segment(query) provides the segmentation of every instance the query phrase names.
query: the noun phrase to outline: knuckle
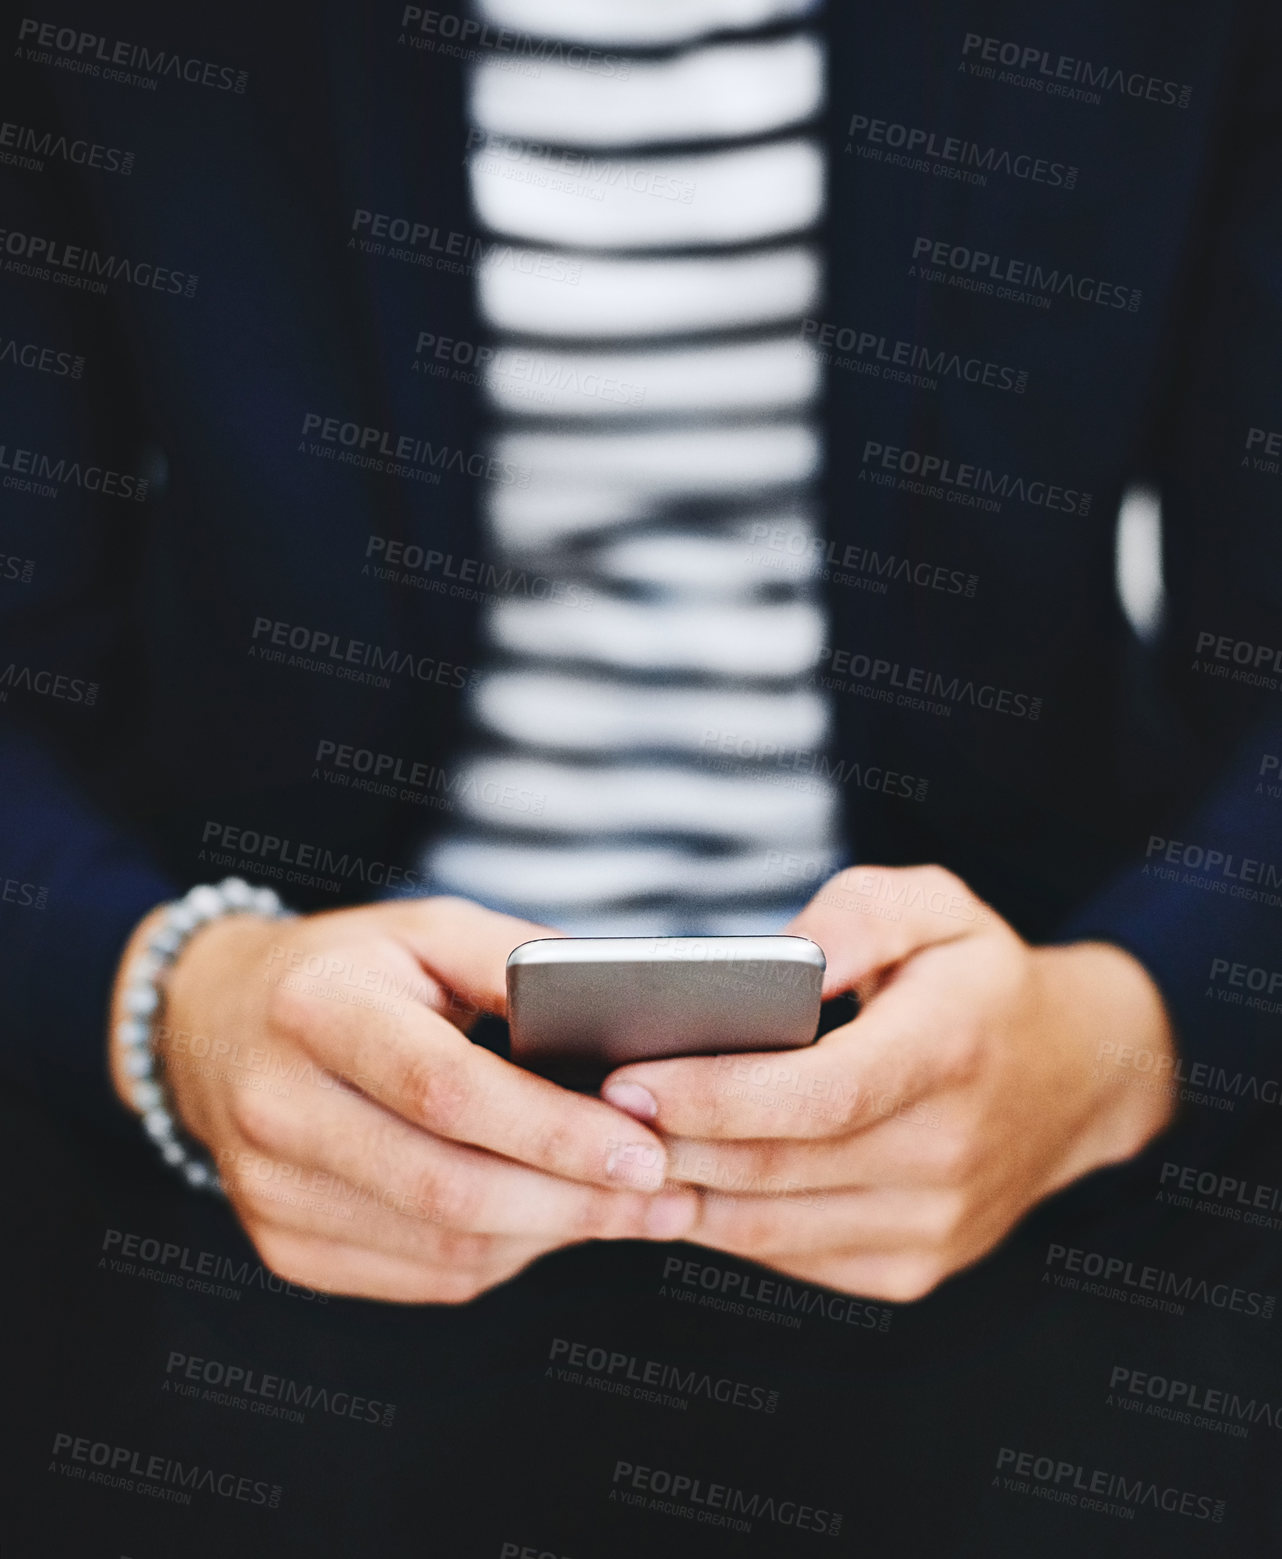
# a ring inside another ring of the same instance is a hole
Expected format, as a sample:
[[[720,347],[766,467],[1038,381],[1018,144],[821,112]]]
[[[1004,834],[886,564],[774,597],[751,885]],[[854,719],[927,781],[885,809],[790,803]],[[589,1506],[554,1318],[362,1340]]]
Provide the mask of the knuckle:
[[[928,1241],[937,1248],[944,1248],[950,1245],[958,1233],[965,1219],[967,1208],[966,1200],[959,1192],[951,1191],[934,1197],[930,1200],[923,1222],[923,1231]]]
[[[946,893],[968,892],[963,882],[954,872],[938,863],[931,863],[921,868],[926,887]]]
[[[914,1303],[926,1297],[941,1283],[945,1275],[942,1265],[931,1257],[914,1257],[900,1259],[888,1267],[881,1285],[882,1293],[878,1296],[895,1303]]]
[[[574,1206],[567,1219],[568,1231],[572,1240],[599,1238],[626,1238],[640,1233],[644,1227],[645,1198],[639,1194],[607,1191],[587,1191]]]
[[[269,1031],[283,1038],[296,1042],[301,1041],[308,1033],[314,1020],[312,1001],[304,991],[283,978],[268,988],[264,1001],[264,1021]]]
[[[974,1082],[981,1071],[987,1048],[987,1032],[980,1022],[960,1019],[951,1024],[940,1038],[937,1056],[944,1080],[948,1085],[959,1086]]]
[[[540,1122],[531,1129],[527,1142],[528,1161],[538,1166],[556,1170],[578,1163],[582,1151],[583,1133],[575,1130],[559,1113],[553,1120]]]
[[[755,1252],[771,1249],[778,1235],[778,1213],[776,1209],[753,1199],[725,1206],[724,1216],[730,1241],[741,1248]]]
[[[949,1189],[957,1189],[967,1184],[973,1176],[979,1157],[978,1145],[968,1131],[954,1129],[943,1133],[932,1155],[933,1178],[940,1184]]]
[[[299,1261],[296,1241],[266,1227],[258,1227],[251,1235],[252,1242],[264,1266],[276,1276],[287,1282],[316,1289],[325,1289],[325,1282],[317,1280],[316,1275],[303,1272],[303,1264]]]
[[[494,1245],[493,1237],[464,1231],[448,1229],[439,1232],[436,1241],[436,1259],[448,1273],[461,1277],[474,1277],[490,1260]]]
[[[472,1090],[467,1078],[465,1064],[457,1058],[434,1055],[429,1058],[415,1058],[407,1063],[401,1080],[400,1093],[408,1101],[416,1119],[430,1131],[448,1135],[470,1101]]]
[[[278,1227],[285,1220],[283,1193],[293,1176],[292,1168],[270,1154],[243,1149],[226,1156],[221,1165],[223,1182],[233,1203],[253,1215],[261,1223]]]
[[[267,1094],[243,1088],[232,1093],[228,1102],[228,1110],[232,1124],[242,1139],[252,1147],[265,1151],[269,1150],[282,1139],[284,1120],[279,1105]]]
[[[437,1167],[424,1172],[416,1179],[415,1192],[419,1204],[429,1210],[433,1221],[442,1224],[448,1230],[469,1231],[477,1220],[481,1198],[473,1179],[465,1173]]]
[[[433,1273],[421,1296],[421,1302],[455,1305],[467,1304],[479,1297],[491,1284],[477,1273],[457,1270],[445,1270]]]

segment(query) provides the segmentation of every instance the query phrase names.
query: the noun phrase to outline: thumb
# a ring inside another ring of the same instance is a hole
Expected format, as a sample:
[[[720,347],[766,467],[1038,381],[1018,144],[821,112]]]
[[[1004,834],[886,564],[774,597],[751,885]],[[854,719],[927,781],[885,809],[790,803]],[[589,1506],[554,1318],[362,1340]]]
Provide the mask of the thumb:
[[[506,960],[512,949],[529,940],[564,936],[562,932],[525,920],[493,911],[465,899],[445,896],[397,902],[394,906],[393,926],[401,941],[455,999],[477,1011],[506,1017]]]
[[[822,991],[824,1000],[856,988],[866,1000],[879,982],[876,977],[920,949],[973,935],[991,921],[994,913],[956,876],[937,864],[902,868],[865,866],[851,867],[830,879],[785,929],[787,933],[808,937],[822,948],[828,961]]]

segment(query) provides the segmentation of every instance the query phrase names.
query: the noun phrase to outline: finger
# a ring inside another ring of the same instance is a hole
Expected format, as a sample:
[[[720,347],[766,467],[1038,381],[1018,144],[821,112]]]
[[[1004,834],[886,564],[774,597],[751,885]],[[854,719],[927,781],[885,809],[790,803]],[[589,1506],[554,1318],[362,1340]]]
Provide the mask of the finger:
[[[343,1220],[360,1217],[360,1239],[394,1254],[430,1255],[447,1236],[455,1236],[453,1258],[467,1263],[484,1258],[483,1241],[498,1236],[533,1238],[559,1245],[595,1238],[673,1239],[682,1236],[697,1217],[697,1197],[689,1190],[649,1193],[603,1189],[543,1173],[490,1153],[425,1133],[374,1102],[343,1089],[324,1092],[302,1113],[288,1101],[257,1093],[238,1101],[234,1122],[246,1145],[219,1154],[219,1167],[263,1218],[292,1218],[298,1227],[341,1232]],[[464,1243],[469,1237],[483,1243],[475,1253]]]
[[[254,1244],[265,1264],[286,1281],[324,1293],[402,1303],[466,1303],[491,1287],[509,1279],[543,1252],[540,1246],[505,1251],[504,1260],[483,1273],[425,1265],[314,1235],[270,1228],[255,1231]]]
[[[931,971],[927,979],[910,964],[904,976],[887,985],[852,1022],[832,1031],[806,1050],[737,1056],[684,1058],[626,1065],[610,1075],[602,1087],[603,1096],[621,1109],[637,1112],[668,1136],[721,1140],[774,1138],[816,1140],[841,1137],[885,1119],[886,1114],[910,1109],[927,1095],[965,1081],[973,1064],[973,1034],[951,1019],[950,1005],[957,987]]]
[[[454,1026],[425,1006],[411,1002],[395,1014],[351,1007],[283,986],[273,989],[269,1021],[281,1037],[305,1050],[318,1065],[342,1077],[358,1078],[363,1091],[410,1123],[442,1137],[480,1147],[559,1176],[588,1183],[655,1191],[664,1181],[667,1156],[655,1133],[604,1102],[568,1092],[468,1041]]]
[[[798,1141],[791,1139],[725,1141],[673,1138],[668,1140],[668,1181],[739,1195],[791,1193],[884,1187],[907,1189],[962,1184],[972,1168],[972,1145],[967,1134],[951,1124],[949,1105],[934,1100],[895,1110],[877,1124],[838,1140]]]
[[[506,960],[514,948],[527,941],[563,936],[560,932],[532,922],[496,912],[464,899],[451,897],[438,897],[395,902],[389,923],[416,958],[463,1003],[469,1003],[483,1011],[502,1016],[506,1014]]]
[[[955,1237],[965,1204],[957,1193],[874,1188],[799,1196],[732,1196],[705,1192],[698,1222],[686,1239],[739,1256],[769,1263],[787,1256],[812,1257],[821,1251],[890,1254],[941,1248]]]
[[[862,866],[847,869],[831,879],[785,929],[790,934],[809,937],[822,948],[828,961],[823,984],[824,1000],[855,988],[865,999],[876,987],[876,973],[901,962],[918,949],[972,935],[988,924],[992,914],[959,878],[938,865],[901,868]]]

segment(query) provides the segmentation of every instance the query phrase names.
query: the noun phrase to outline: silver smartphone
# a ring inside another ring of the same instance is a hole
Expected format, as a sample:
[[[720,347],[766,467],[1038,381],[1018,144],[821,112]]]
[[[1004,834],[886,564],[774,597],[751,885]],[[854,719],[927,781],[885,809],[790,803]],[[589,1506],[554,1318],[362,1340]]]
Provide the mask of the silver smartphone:
[[[814,1042],[818,1028],[825,957],[818,945],[803,936],[697,936],[538,939],[521,944],[509,955],[506,968],[511,1057],[517,1063],[548,1074],[603,1071],[626,1062],[677,1056],[799,1048]]]

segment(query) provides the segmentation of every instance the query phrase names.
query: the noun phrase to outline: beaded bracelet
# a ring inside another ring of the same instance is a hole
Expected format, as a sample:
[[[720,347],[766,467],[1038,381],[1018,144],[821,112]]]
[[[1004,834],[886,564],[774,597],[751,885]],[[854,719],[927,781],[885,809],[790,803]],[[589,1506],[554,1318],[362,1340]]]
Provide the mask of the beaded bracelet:
[[[143,1127],[156,1145],[164,1161],[184,1176],[190,1186],[223,1194],[222,1180],[209,1156],[179,1127],[157,1055],[156,1030],[163,1007],[162,979],[196,931],[209,922],[236,913],[251,913],[280,919],[291,915],[274,891],[265,887],[254,888],[240,878],[230,877],[215,885],[197,885],[181,899],[166,906],[146,945],[128,968],[122,999],[124,1015],[115,1028],[133,1105],[141,1113]]]

